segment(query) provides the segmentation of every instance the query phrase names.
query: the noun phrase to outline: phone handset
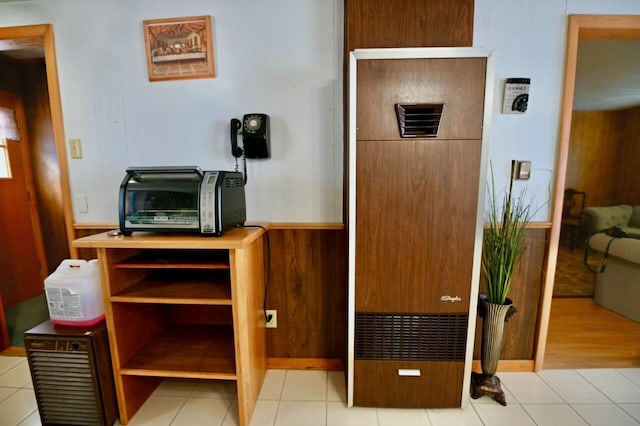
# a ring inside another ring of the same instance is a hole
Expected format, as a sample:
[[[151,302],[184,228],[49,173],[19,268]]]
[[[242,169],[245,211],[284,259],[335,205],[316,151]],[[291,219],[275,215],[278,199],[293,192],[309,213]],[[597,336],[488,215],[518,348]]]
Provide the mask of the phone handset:
[[[238,146],[237,138],[238,132],[242,127],[242,123],[240,120],[233,118],[231,121],[230,130],[231,150],[232,154],[236,159],[242,156],[244,152],[243,149]]]

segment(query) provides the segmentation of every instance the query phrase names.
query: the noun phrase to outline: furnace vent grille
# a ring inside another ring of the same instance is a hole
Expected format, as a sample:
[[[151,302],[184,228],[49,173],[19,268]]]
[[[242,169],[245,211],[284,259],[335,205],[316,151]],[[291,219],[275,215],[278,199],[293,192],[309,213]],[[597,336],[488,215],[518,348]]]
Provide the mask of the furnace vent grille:
[[[467,315],[453,314],[400,314],[356,313],[355,326],[355,360],[405,360],[428,361],[464,361],[466,349],[467,327],[468,319]]]
[[[444,108],[444,104],[395,104],[396,114],[401,138],[420,138],[437,137]]]

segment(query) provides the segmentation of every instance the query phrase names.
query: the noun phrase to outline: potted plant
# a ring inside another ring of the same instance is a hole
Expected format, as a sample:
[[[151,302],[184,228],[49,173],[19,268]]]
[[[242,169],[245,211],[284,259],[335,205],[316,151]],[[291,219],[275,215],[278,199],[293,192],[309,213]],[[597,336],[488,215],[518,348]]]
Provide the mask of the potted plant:
[[[516,165],[514,160],[512,164],[508,189],[502,195],[496,191],[493,167],[491,167],[491,178],[488,193],[488,206],[485,213],[485,224],[483,238],[482,268],[486,282],[486,293],[479,296],[479,313],[483,320],[481,355],[482,373],[473,373],[471,383],[471,396],[475,399],[487,394],[503,405],[507,404],[501,387],[499,378],[495,375],[502,346],[502,339],[504,324],[516,311],[508,295],[513,276],[524,249],[523,242],[528,224],[534,213],[529,203],[525,202],[525,191],[521,192],[518,197],[513,198],[513,184],[515,179]]]

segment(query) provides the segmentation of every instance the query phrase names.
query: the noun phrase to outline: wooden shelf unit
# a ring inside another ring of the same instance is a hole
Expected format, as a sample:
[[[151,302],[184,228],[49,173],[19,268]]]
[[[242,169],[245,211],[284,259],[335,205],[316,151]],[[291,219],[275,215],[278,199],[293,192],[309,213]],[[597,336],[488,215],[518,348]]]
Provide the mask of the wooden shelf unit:
[[[131,236],[110,237],[105,233],[74,240],[74,247],[97,249],[107,324],[121,423],[126,425],[164,378],[175,378],[236,381],[238,396],[238,418],[241,426],[248,425],[266,373],[266,340],[262,301],[264,297],[263,229],[236,228],[217,238],[180,234],[135,233]]]

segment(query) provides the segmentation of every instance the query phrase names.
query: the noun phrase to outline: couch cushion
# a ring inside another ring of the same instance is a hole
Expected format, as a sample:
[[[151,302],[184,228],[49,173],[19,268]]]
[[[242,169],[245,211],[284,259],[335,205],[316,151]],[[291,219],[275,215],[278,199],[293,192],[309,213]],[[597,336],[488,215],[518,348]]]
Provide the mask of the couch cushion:
[[[640,228],[640,205],[638,205],[633,207],[633,209],[629,224],[630,227]]]
[[[603,233],[599,233],[592,236],[589,240],[589,246],[593,249],[604,253],[609,246],[608,256],[615,256],[630,262],[635,263],[640,265],[640,239],[628,238],[613,238]]]
[[[589,219],[589,232],[592,234],[616,226],[624,227],[629,226],[629,222],[633,209],[630,205],[615,205],[617,206],[597,207],[588,207],[584,209],[584,213]]]

